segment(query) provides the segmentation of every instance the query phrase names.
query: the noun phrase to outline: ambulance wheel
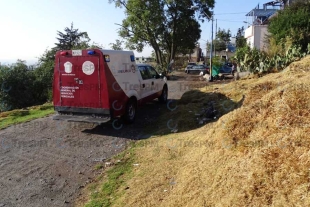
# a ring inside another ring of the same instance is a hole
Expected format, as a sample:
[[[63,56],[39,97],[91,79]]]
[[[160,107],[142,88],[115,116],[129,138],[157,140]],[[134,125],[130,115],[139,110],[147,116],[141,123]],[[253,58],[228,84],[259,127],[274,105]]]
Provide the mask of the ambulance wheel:
[[[135,99],[131,98],[128,102],[126,106],[126,109],[124,117],[124,121],[129,124],[133,123],[135,121],[136,113],[136,103]]]
[[[166,103],[167,102],[168,94],[168,90],[166,84],[163,88],[161,95],[159,98],[159,102],[162,103]]]

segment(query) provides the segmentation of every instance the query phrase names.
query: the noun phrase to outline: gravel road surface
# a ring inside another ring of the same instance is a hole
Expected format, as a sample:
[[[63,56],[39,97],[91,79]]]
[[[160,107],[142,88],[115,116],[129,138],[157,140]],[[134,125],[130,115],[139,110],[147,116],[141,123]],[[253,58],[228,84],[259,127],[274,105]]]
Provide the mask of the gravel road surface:
[[[154,101],[141,108],[138,112],[136,122],[131,125],[124,126],[119,130],[114,129],[111,123],[104,124],[100,126],[90,124],[53,121],[51,116],[34,120],[29,122],[9,127],[0,131],[0,206],[10,207],[21,206],[33,207],[52,206],[73,206],[74,201],[80,194],[82,188],[94,179],[98,172],[94,167],[97,163],[104,163],[105,160],[122,151],[131,140],[143,138],[143,131],[144,127],[150,124],[154,124],[154,119],[165,106]],[[180,99],[183,93],[191,89],[203,86],[206,82],[199,81],[198,75],[186,75],[182,72],[176,72],[173,80],[168,80],[169,88],[169,99]]]

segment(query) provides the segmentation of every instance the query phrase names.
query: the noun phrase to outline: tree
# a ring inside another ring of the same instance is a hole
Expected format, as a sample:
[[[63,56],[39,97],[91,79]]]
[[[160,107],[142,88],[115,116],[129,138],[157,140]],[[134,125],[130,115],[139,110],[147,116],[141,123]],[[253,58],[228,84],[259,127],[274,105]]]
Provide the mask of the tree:
[[[124,41],[122,41],[118,39],[117,38],[115,43],[111,43],[109,44],[113,50],[123,50],[123,49],[122,45]]]
[[[218,40],[227,44],[232,40],[230,40],[231,36],[231,32],[229,28],[227,31],[225,29],[221,30],[221,28],[219,28],[216,34],[216,39],[218,39]]]
[[[244,36],[244,27],[240,27],[242,28],[239,28],[236,36],[236,47],[238,48],[242,48],[246,46],[247,45],[246,38]]]
[[[227,30],[219,28],[217,34],[216,32],[216,37],[213,41],[213,46],[215,49],[215,51],[221,51],[226,50],[228,43],[230,43],[231,34],[230,29]],[[211,43],[207,43],[207,47],[209,51],[211,47]]]
[[[69,28],[67,27],[64,29],[65,33],[58,31],[57,30],[57,34],[59,37],[55,38],[60,42],[56,43],[55,43],[57,51],[58,50],[62,50],[81,49],[85,49],[89,47],[89,43],[90,39],[88,36],[87,32],[79,32],[79,29],[74,29],[73,27],[73,23],[71,23],[71,27]]]
[[[226,50],[227,46],[225,42],[218,39],[214,39],[216,40],[213,40],[213,51],[215,48],[215,51],[221,51]],[[210,52],[211,47],[211,43],[207,43],[208,52],[209,50]]]
[[[93,42],[89,47],[88,49],[103,49],[104,48],[103,45],[99,44],[100,43]]]
[[[17,62],[5,68],[1,67],[0,72],[0,84],[1,88],[0,93],[0,111],[5,111],[13,109],[26,107],[34,105],[39,102],[37,98],[38,98],[38,94],[36,89],[39,88],[36,84],[35,76],[33,71],[28,70],[28,66],[26,65],[26,61],[21,60],[17,60]]]
[[[301,47],[302,51],[306,51],[310,40],[310,21],[309,23],[310,15],[310,0],[297,0],[283,10],[279,11],[277,15],[270,20],[270,24],[268,26],[268,31],[270,35],[269,38],[275,39],[275,44],[280,45],[284,48],[287,41],[292,41],[293,44]]]
[[[174,59],[175,55],[187,49],[194,49],[196,43],[200,37],[201,30],[199,24],[195,18],[195,11],[190,8],[194,5],[199,6],[201,16],[204,16],[203,12],[210,13],[209,9],[214,7],[214,0],[205,0],[201,1],[195,0],[176,0],[172,1],[156,0],[143,1],[139,0],[110,0],[110,2],[114,2],[117,7],[124,7],[125,9],[126,18],[122,22],[119,35],[126,40],[126,47],[141,52],[146,45],[151,46],[154,50],[157,62],[162,65],[167,64],[170,60]]]

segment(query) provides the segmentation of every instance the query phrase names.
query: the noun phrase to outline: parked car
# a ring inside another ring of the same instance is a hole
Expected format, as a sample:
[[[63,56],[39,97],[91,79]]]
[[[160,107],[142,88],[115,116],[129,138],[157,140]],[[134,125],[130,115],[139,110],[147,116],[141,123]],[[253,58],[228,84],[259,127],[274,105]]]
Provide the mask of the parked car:
[[[92,49],[90,50],[73,50],[57,51],[55,59],[53,90],[53,97],[54,109],[59,113],[52,119],[57,120],[94,123],[101,124],[122,116],[126,122],[130,123],[134,122],[136,115],[136,111],[144,103],[158,98],[160,102],[167,103],[168,91],[167,79],[161,74],[158,74],[156,70],[150,65],[146,64],[136,64],[133,51],[121,51]]]
[[[210,69],[209,66],[203,65],[195,65],[190,68],[185,69],[186,74],[187,73],[196,72],[203,72],[204,75],[208,73],[209,73],[210,70],[208,69]]]
[[[197,65],[197,64],[193,62],[189,62],[186,67],[185,70],[186,73],[188,69],[192,68],[192,67]]]

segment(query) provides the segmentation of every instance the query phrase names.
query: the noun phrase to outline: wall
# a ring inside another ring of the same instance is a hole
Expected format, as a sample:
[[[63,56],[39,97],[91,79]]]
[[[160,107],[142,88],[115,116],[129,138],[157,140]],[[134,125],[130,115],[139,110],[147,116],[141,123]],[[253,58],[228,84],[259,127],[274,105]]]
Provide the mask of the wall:
[[[266,35],[268,34],[267,27],[267,25],[253,25],[255,26],[251,26],[245,30],[245,34],[244,36],[247,40],[247,42],[250,46],[251,48],[255,47],[260,50],[263,50],[267,48],[267,46],[265,42]]]

